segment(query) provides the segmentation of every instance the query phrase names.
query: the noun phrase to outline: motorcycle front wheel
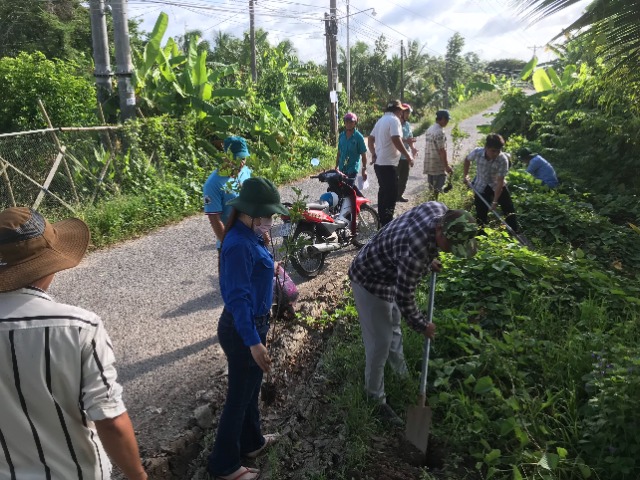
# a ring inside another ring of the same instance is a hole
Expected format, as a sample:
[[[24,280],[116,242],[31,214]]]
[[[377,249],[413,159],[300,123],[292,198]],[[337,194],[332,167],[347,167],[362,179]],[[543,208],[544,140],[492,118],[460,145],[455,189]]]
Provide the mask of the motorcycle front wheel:
[[[312,225],[299,225],[293,236],[289,241],[293,249],[291,256],[291,262],[295,270],[302,276],[308,278],[316,277],[324,265],[326,253],[321,253],[314,251],[310,247],[319,240]]]
[[[357,218],[356,231],[356,235],[353,239],[353,244],[358,248],[360,248],[367,244],[380,229],[380,224],[378,214],[374,208],[367,204],[365,204],[360,207],[360,211]]]

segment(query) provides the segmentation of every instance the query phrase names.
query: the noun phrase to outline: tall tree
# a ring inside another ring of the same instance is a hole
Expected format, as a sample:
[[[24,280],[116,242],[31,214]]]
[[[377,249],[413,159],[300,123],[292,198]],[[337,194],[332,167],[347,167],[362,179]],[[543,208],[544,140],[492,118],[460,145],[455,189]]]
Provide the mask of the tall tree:
[[[613,68],[622,65],[635,69],[640,61],[640,0],[593,0],[588,6],[580,18],[562,30],[553,40],[572,32],[577,32],[577,38],[591,38],[597,42],[600,50],[604,56],[612,60],[611,64]],[[537,22],[578,2],[580,0],[513,0],[520,5],[524,16]]]
[[[448,40],[445,57],[444,88],[444,105],[447,109],[450,106],[449,93],[455,83],[461,79],[463,71],[466,66],[461,54],[465,41],[463,37],[457,32]]]

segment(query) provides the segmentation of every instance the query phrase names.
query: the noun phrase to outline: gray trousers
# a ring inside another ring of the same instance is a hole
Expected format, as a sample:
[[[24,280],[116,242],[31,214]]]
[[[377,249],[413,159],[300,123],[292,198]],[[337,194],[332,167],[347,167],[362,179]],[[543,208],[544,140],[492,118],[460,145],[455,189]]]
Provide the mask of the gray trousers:
[[[352,289],[361,327],[366,359],[365,368],[365,390],[370,397],[383,404],[386,400],[384,389],[384,369],[388,359],[390,367],[399,375],[406,376],[408,372],[403,352],[402,334],[400,326],[401,318],[400,312],[395,302],[388,302],[377,297],[357,283],[352,281]]]

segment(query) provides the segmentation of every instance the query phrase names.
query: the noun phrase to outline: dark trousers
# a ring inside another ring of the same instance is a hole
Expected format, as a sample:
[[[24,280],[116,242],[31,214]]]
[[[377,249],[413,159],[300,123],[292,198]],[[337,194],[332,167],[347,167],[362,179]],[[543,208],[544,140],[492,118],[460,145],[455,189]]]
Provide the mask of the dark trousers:
[[[208,472],[212,475],[219,476],[231,474],[241,466],[240,459],[241,455],[258,449],[264,444],[265,440],[261,432],[260,417],[258,403],[260,388],[263,376],[263,372],[253,359],[249,347],[245,346],[235,327],[232,314],[224,309],[218,324],[218,339],[228,361],[228,389],[225,404],[220,419],[213,449],[208,458]],[[269,327],[268,321],[257,327],[262,343],[266,343],[266,337]]]
[[[374,164],[374,169],[378,182],[379,187],[378,192],[378,213],[381,226],[388,224],[393,219],[396,203],[398,196],[398,180],[397,167],[388,165],[382,165]]]
[[[519,226],[518,224],[514,206],[507,186],[504,186],[498,201],[504,215],[504,219],[506,222],[516,233],[519,232]],[[484,226],[487,222],[487,220],[489,209],[485,203],[476,195],[474,196],[477,220],[480,227]],[[481,192],[483,198],[490,204],[493,202],[494,196],[494,190],[488,185],[483,192]]]
[[[406,186],[408,181],[410,168],[408,160],[400,158],[399,164],[397,168],[398,174],[398,192],[397,199],[399,200],[403,195],[406,189]]]

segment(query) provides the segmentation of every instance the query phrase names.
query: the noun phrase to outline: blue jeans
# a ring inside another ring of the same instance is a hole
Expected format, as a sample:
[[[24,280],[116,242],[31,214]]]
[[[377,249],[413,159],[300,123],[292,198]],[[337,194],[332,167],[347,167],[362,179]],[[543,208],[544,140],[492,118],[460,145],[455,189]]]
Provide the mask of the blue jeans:
[[[215,476],[227,476],[241,467],[240,460],[241,455],[257,450],[264,445],[265,441],[261,431],[258,401],[263,372],[253,359],[249,347],[245,346],[235,327],[231,313],[224,309],[218,324],[218,339],[228,361],[228,391],[224,407],[220,419],[213,449],[208,458],[208,472]],[[268,321],[256,321],[257,330],[264,345],[269,326]]]

